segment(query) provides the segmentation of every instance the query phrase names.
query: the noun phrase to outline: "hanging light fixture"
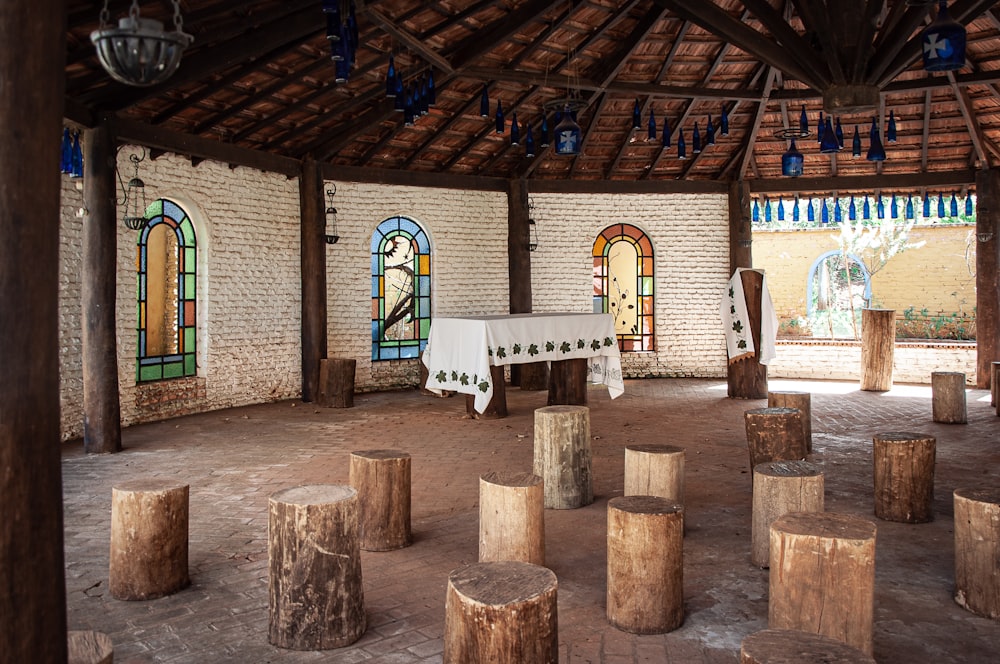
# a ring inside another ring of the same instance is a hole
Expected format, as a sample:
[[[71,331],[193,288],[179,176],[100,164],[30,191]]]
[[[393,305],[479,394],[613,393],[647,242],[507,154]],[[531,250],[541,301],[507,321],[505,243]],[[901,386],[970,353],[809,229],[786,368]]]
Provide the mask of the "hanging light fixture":
[[[193,42],[193,37],[182,31],[183,24],[178,0],[173,0],[175,31],[168,33],[164,31],[161,21],[141,18],[137,0],[132,1],[128,16],[120,19],[117,28],[109,25],[110,16],[108,6],[108,0],[104,0],[103,8],[100,14],[100,28],[90,34],[102,66],[113,79],[128,85],[146,87],[163,82],[176,71],[184,51]]]
[[[123,201],[115,201],[124,208],[123,222],[126,227],[132,230],[139,230],[148,222],[145,213],[147,206],[145,195],[145,183],[139,176],[139,163],[145,159],[146,154],[144,149],[141,157],[133,153],[128,157],[133,166],[133,176],[126,184],[122,182],[119,172],[119,182],[122,186],[124,197]]]
[[[527,122],[525,124],[525,131],[526,135],[525,140],[525,156],[529,158],[534,157],[536,153],[535,150],[535,144],[531,124]]]
[[[804,156],[796,147],[795,138],[793,137],[787,150],[782,156],[782,175],[789,177],[797,177],[803,175],[804,160]]]
[[[545,114],[543,114],[540,129],[539,146],[546,149],[550,143],[549,130],[547,118]]]
[[[528,222],[529,226],[529,243],[528,248],[530,252],[536,251],[539,245],[538,241],[537,222],[533,219],[529,218]],[[529,204],[529,208],[533,208],[533,206]]]
[[[480,116],[483,118],[490,118],[490,103],[488,95],[488,88],[486,84],[484,84],[482,90],[480,98]]]
[[[72,170],[72,140],[69,128],[64,128],[61,141],[60,160],[60,172],[63,174],[70,174]]]
[[[578,155],[580,151],[581,141],[581,129],[573,117],[569,104],[566,104],[563,111],[562,118],[555,128],[555,134],[556,154],[563,155]]]
[[[396,94],[396,71],[393,54],[390,53],[389,57],[387,74],[386,75],[386,98],[394,98]]]
[[[873,117],[872,124],[870,131],[870,146],[866,155],[866,159],[870,161],[884,161],[886,158],[886,153],[879,134],[877,119]]]
[[[933,72],[958,70],[965,65],[966,35],[966,29],[962,24],[951,19],[947,10],[947,4],[946,0],[940,0],[938,14],[934,21],[921,32],[922,51],[924,70]]]
[[[825,133],[825,126],[824,114],[821,109],[819,116],[817,127],[817,141],[820,146],[822,146],[823,141]]]
[[[69,145],[69,168],[67,172],[71,178],[76,179],[83,177],[83,159],[80,141],[80,131],[73,132],[72,139]]]
[[[429,70],[427,77],[427,86],[426,103],[428,107],[434,107],[436,104],[436,88],[433,75],[433,70]]]
[[[327,244],[336,244],[340,238],[337,223],[337,216],[338,212],[336,208],[333,204],[333,199],[336,193],[336,184],[331,184],[332,189],[326,189],[326,195],[328,199],[328,206],[325,212],[326,217],[325,240]]]
[[[498,99],[497,108],[495,115],[495,133],[502,134],[505,132],[505,120],[502,105],[502,100]]]

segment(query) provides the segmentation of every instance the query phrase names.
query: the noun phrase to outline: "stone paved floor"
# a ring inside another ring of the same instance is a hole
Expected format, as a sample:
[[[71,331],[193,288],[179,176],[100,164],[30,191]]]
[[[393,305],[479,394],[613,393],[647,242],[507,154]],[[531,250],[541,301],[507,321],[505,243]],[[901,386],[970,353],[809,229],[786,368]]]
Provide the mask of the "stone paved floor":
[[[114,640],[116,663],[421,662],[441,661],[447,574],[477,560],[478,476],[493,469],[531,470],[534,409],[545,405],[545,393],[508,389],[509,418],[487,421],[465,419],[463,398],[434,398],[415,391],[357,395],[353,409],[325,409],[298,402],[282,402],[227,410],[132,427],[123,432],[124,453],[86,457],[79,442],[65,445],[63,467],[69,628],[102,630]],[[737,663],[741,638],[767,626],[767,572],[750,563],[751,486],[742,413],[765,402],[728,400],[724,381],[671,379],[628,381],[626,395],[612,402],[601,388],[590,391],[595,504],[576,510],[546,510],[546,563],[557,574],[560,660],[563,664],[652,662]],[[928,386],[899,386],[884,394],[859,392],[853,383],[771,381],[770,389],[805,389],[812,393],[814,452],[810,458],[825,470],[827,510],[873,517],[871,437],[882,430],[914,430],[938,437],[933,523],[910,525],[878,521],[874,650],[879,662],[1000,662],[1000,624],[967,612],[953,602],[952,491],[962,485],[996,485],[1000,464],[999,423],[985,390],[968,391],[969,425],[934,424]],[[361,553],[368,631],[353,646],[322,652],[293,652],[268,645],[267,497],[277,490],[300,484],[347,483],[350,451],[397,447],[413,455],[413,546],[395,552]],[[665,635],[636,636],[612,628],[605,619],[606,506],[622,489],[625,444],[664,443],[686,447],[685,623]],[[113,600],[107,590],[111,488],[116,482],[151,475],[190,483],[190,587],[172,596],[143,603]]]

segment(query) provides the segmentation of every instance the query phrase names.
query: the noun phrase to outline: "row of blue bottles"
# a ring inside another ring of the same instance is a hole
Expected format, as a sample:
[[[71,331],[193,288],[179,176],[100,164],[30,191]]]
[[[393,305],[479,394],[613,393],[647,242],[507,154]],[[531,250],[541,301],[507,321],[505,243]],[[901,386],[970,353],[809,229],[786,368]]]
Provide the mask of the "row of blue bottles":
[[[61,145],[61,173],[70,175],[73,178],[79,178],[83,177],[83,160],[82,151],[80,143],[80,132],[73,132],[72,137],[69,128],[64,128]]]
[[[937,204],[936,213],[937,218],[956,217],[960,214],[957,193],[952,193],[946,206],[946,194],[942,192],[937,195]],[[834,198],[829,204],[825,198],[820,201],[820,219],[822,224],[828,224],[831,219],[831,204],[833,221],[839,224],[842,220],[842,208],[839,198]],[[915,220],[915,207],[912,194],[908,194],[902,210],[904,218],[908,220]],[[889,196],[889,216],[893,219],[900,219],[900,203],[897,194]],[[855,222],[858,218],[858,210],[856,197],[851,194],[847,204],[848,219]],[[864,220],[872,220],[871,198],[863,196],[862,216]],[[878,219],[886,219],[886,205],[884,199],[880,197],[876,199],[875,212]],[[765,223],[772,221],[772,202],[765,196],[763,200],[763,216]],[[923,198],[923,218],[931,218],[931,201],[932,195],[928,193]],[[807,217],[809,222],[815,222],[815,201],[810,197],[807,204]],[[968,194],[965,199],[964,212],[966,216],[972,216],[974,209],[972,195]],[[752,207],[752,221],[759,222],[761,218],[761,207],[755,198]],[[777,197],[777,219],[782,222],[785,217],[784,204],[781,197]],[[796,195],[792,207],[792,217],[794,222],[798,223],[800,201]]]

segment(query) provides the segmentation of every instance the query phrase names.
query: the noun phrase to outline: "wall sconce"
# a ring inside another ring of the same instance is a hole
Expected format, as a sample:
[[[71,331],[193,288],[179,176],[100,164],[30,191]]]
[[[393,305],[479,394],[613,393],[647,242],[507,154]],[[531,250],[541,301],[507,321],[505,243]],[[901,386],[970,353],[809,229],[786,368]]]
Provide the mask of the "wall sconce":
[[[337,243],[340,237],[338,233],[337,224],[337,210],[333,205],[333,198],[336,193],[336,186],[332,184],[332,189],[327,189],[326,194],[328,201],[328,206],[325,211],[326,217],[326,229],[325,240],[327,244],[333,244]]]
[[[991,232],[978,232],[977,235],[977,239],[980,243],[984,243],[988,242],[993,239],[994,234]]]
[[[139,176],[139,163],[145,159],[146,154],[144,149],[141,157],[133,153],[128,157],[133,165],[133,176],[126,184],[122,182],[120,173],[118,173],[119,181],[123,188],[124,199],[117,203],[124,208],[123,221],[124,225],[131,230],[139,230],[148,222],[145,213],[147,206],[144,187],[145,183]],[[131,201],[131,213],[128,207]]]
[[[529,251],[534,252],[538,247],[538,242],[537,225],[535,219],[528,219],[529,229],[529,243],[528,245]]]

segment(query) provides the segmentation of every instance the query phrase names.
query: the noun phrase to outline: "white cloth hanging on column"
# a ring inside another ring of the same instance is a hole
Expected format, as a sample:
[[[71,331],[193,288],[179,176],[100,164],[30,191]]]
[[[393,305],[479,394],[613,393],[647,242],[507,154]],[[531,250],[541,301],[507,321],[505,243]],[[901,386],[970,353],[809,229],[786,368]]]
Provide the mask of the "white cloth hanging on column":
[[[750,328],[750,321],[740,272],[751,268],[737,268],[727,286],[720,305],[720,313],[727,345],[727,350],[730,364],[742,358],[755,355],[756,350]],[[759,363],[766,365],[776,356],[775,345],[778,323],[763,271],[759,271],[762,273],[760,349]]]

